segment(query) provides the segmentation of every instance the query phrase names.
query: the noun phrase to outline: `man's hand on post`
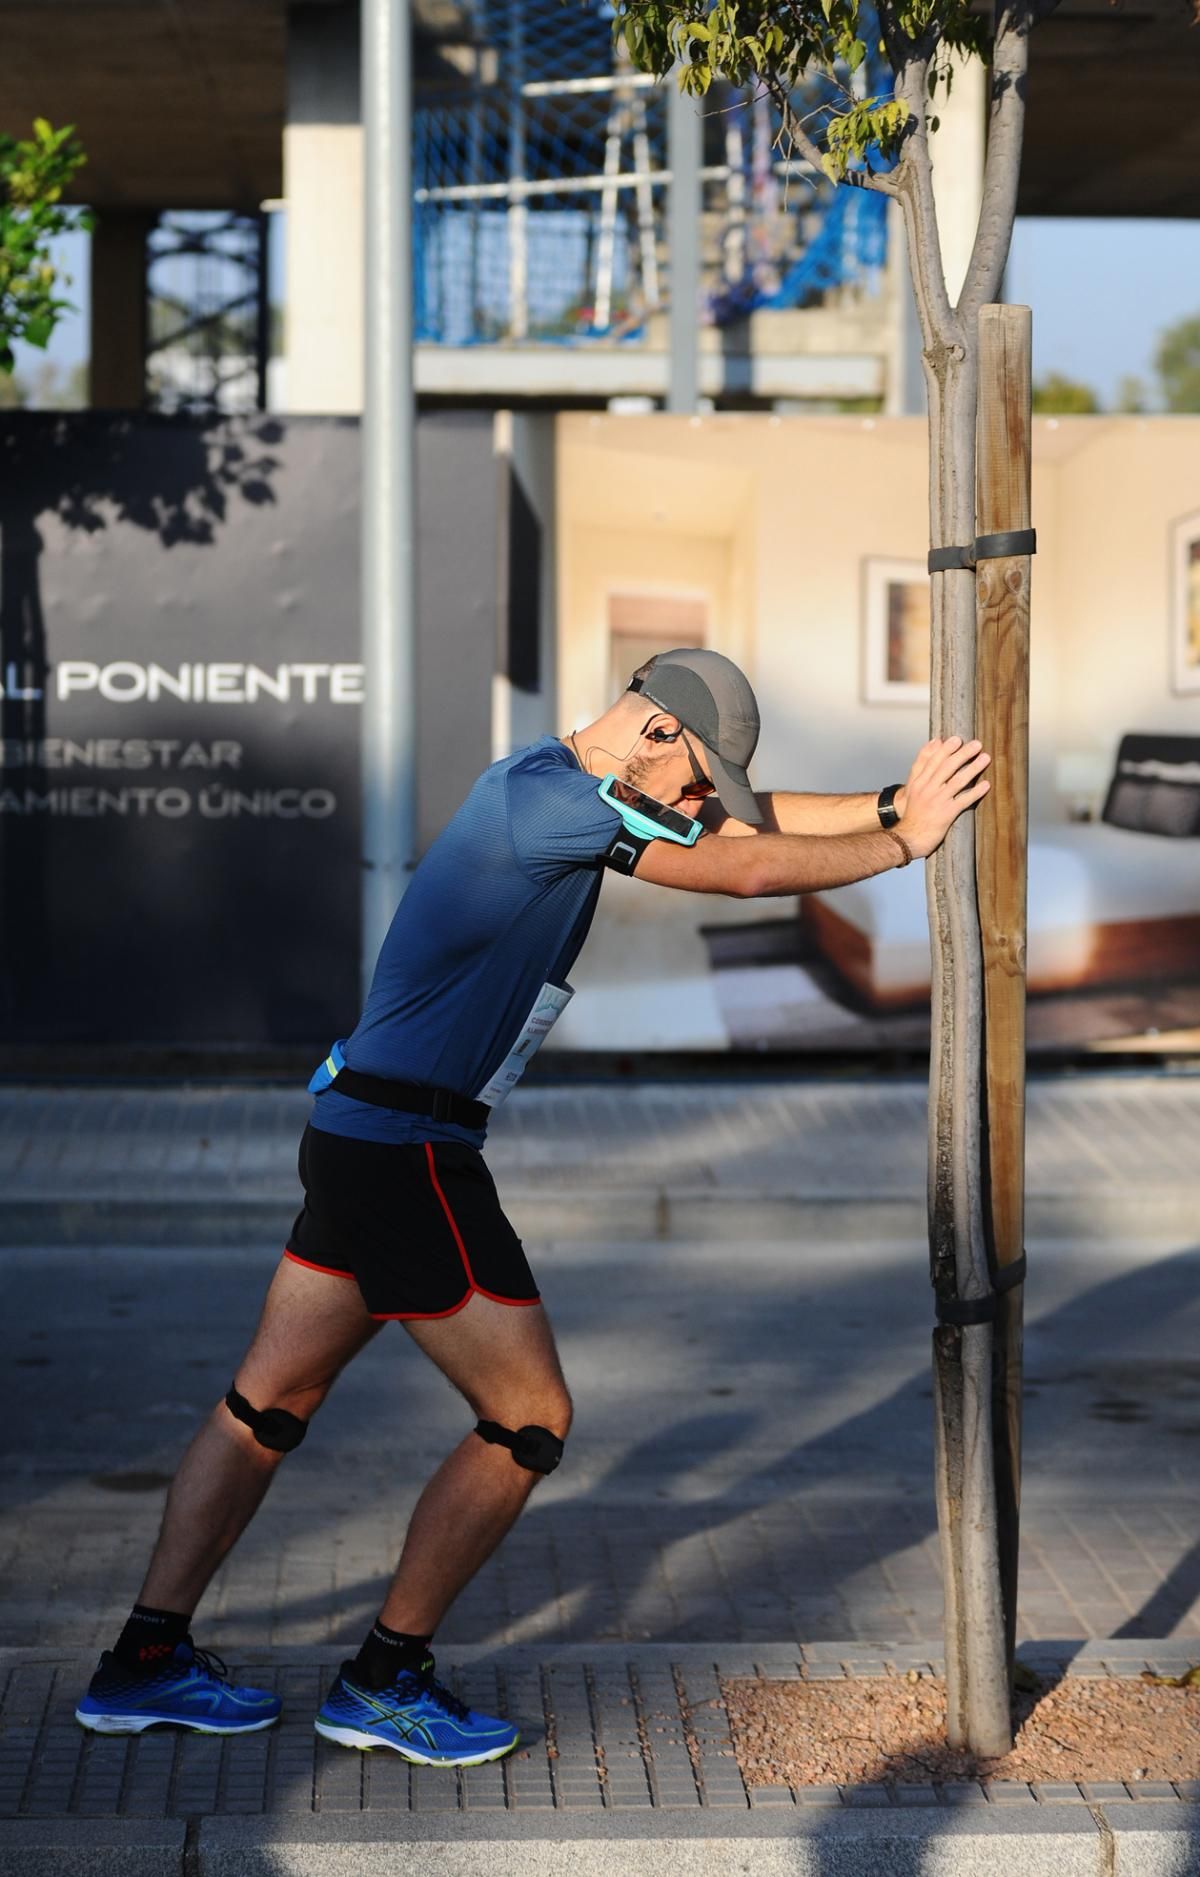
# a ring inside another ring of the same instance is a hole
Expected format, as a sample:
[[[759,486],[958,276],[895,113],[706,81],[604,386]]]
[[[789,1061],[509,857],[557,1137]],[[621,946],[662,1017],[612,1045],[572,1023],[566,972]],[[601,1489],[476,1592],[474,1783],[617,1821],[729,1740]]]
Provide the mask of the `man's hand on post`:
[[[981,775],[992,759],[976,738],[966,743],[960,736],[932,739],[918,753],[904,788],[896,794],[895,803],[901,814],[898,830],[916,858],[926,858],[940,846],[952,824],[964,810],[973,806],[989,791],[990,783]]]

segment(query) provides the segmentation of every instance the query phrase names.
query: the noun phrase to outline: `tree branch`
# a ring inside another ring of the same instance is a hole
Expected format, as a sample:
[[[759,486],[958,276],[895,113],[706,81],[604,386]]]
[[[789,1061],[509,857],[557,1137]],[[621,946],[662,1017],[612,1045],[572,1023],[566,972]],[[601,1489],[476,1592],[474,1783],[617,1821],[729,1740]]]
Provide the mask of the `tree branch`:
[[[804,128],[801,120],[792,109],[789,92],[776,81],[765,79],[764,84],[780,112],[785,130],[793,143],[819,175],[826,175],[824,168],[824,153]],[[842,179],[843,183],[894,197],[900,194],[891,172],[882,173],[868,170],[846,173]]]
[[[949,344],[957,332],[957,323],[947,293],[932,182],[932,171],[925,114],[927,99],[927,62],[911,60],[897,81],[896,94],[908,107],[915,126],[905,145],[899,168],[893,173],[904,212],[911,273],[926,351],[934,344]]]
[[[959,313],[971,327],[980,306],[995,301],[1000,293],[1015,217],[1025,117],[1030,32],[1033,21],[1033,0],[997,0],[987,147],[980,215],[974,244],[959,301]]]

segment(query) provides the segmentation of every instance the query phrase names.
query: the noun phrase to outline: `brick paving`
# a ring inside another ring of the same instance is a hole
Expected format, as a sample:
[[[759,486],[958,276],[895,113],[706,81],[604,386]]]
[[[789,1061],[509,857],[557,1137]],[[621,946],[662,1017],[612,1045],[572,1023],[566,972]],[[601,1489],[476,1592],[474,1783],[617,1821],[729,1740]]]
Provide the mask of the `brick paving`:
[[[567,1461],[447,1620],[443,1642],[458,1645],[927,1643],[941,1632],[940,1566],[931,1496],[930,1305],[923,1247],[912,1238],[843,1240],[833,1216],[802,1233],[652,1242],[620,1236],[530,1245],[578,1405]],[[277,1255],[278,1233],[214,1247],[51,1244],[0,1249],[3,1368],[0,1372],[0,1644],[96,1648],[125,1612],[158,1523],[165,1484],[198,1418],[228,1383]],[[1031,1244],[1020,1633],[1024,1639],[1200,1637],[1200,1521],[1195,1490],[1200,1414],[1200,1266],[1194,1241],[1129,1243],[1103,1238]],[[502,1186],[594,1178],[637,1185],[662,1171],[732,1189],[903,1194],[923,1181],[923,1091],[914,1082],[784,1082],[530,1088],[503,1110],[489,1154]],[[201,1608],[201,1639],[226,1649],[351,1644],[374,1614],[418,1487],[464,1427],[463,1409],[392,1329],[350,1369]],[[306,1102],[294,1090],[7,1090],[0,1094],[0,1186],[6,1203],[47,1194],[267,1195],[286,1225],[294,1199],[294,1149]],[[1030,1191],[1077,1193],[1119,1180],[1126,1195],[1193,1185],[1200,1077],[1110,1075],[1033,1084],[1030,1107]]]
[[[761,1193],[802,1191],[806,1196],[920,1195],[924,1182],[926,1086],[916,1079],[779,1080],[766,1076],[752,1082],[542,1083],[517,1091],[492,1123],[487,1155],[500,1185],[531,1179],[554,1185],[642,1186],[654,1182]],[[264,1198],[289,1203],[296,1190],[296,1144],[310,1104],[302,1089],[273,1087],[58,1088],[0,1087],[0,1187],[6,1203],[39,1198],[122,1199],[131,1193],[167,1199]],[[1029,1193],[1112,1192],[1197,1184],[1193,1144],[1200,1130],[1200,1072],[1032,1078],[1029,1086],[1027,1183]]]

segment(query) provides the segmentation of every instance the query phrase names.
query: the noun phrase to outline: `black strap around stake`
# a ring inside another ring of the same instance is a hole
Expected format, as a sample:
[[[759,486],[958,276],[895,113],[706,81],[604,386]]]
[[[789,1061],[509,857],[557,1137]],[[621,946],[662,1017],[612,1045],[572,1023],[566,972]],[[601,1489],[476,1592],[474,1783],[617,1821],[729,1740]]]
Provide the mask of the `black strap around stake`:
[[[1000,1296],[1024,1283],[1027,1271],[1027,1256],[1023,1251],[1019,1258],[997,1270],[993,1279],[993,1289],[979,1297],[967,1299],[935,1295],[935,1313],[938,1323],[960,1326],[970,1326],[994,1321],[998,1315]]]
[[[977,536],[973,543],[965,546],[946,546],[929,550],[927,566],[930,573],[955,570],[974,571],[980,560],[1030,555],[1036,552],[1036,531],[1031,528]]]

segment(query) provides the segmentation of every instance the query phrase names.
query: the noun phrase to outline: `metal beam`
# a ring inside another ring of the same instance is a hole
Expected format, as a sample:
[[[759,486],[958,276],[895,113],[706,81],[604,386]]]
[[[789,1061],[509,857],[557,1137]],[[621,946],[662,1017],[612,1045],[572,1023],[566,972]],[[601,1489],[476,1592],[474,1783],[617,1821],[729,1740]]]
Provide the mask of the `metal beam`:
[[[362,739],[363,890],[362,895],[362,965],[364,998],[383,938],[415,864],[416,797],[414,508],[415,504],[411,248],[411,14],[409,0],[362,0],[361,33],[365,232],[365,350],[362,519],[362,651],[365,673]]]
[[[679,92],[676,72],[668,80],[668,159],[671,176],[668,197],[667,227],[669,266],[669,346],[670,372],[666,407],[673,412],[694,412],[698,396],[698,335],[700,279],[700,220],[702,204],[701,178],[703,131],[699,102]]]

